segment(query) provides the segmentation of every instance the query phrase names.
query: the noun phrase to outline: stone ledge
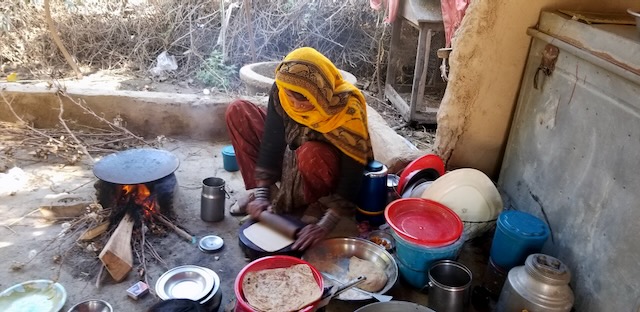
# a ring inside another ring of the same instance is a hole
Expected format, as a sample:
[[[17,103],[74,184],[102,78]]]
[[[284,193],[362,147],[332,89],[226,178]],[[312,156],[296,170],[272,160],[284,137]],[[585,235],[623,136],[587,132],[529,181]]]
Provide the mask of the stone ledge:
[[[193,139],[216,141],[229,141],[223,116],[229,102],[235,98],[219,95],[177,94],[171,93],[96,89],[67,87],[66,91],[72,98],[85,100],[87,107],[104,118],[110,121],[119,116],[124,119],[127,129],[142,136],[149,137],[163,135],[171,137],[186,137]],[[59,124],[58,115],[59,102],[55,90],[44,85],[31,85],[15,83],[0,84],[0,90],[12,103],[12,107],[21,118],[33,123],[34,127],[43,128],[55,127]],[[396,133],[374,109],[368,106],[368,117],[370,134],[376,159],[388,166],[391,173],[397,172],[414,159],[428,152],[419,150],[404,138]],[[73,120],[82,125],[102,127],[97,120],[63,97],[65,120]],[[12,122],[17,121],[6,104],[0,102],[0,120]],[[267,96],[243,97],[255,103],[266,105]]]

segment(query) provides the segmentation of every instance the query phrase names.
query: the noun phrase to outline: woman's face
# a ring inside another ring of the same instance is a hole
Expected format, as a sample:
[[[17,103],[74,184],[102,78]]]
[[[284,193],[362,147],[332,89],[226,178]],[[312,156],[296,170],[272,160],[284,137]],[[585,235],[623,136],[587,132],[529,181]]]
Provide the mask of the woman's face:
[[[301,112],[305,112],[313,110],[314,108],[313,104],[303,95],[297,92],[286,89],[284,89],[285,93],[291,102],[295,110]]]

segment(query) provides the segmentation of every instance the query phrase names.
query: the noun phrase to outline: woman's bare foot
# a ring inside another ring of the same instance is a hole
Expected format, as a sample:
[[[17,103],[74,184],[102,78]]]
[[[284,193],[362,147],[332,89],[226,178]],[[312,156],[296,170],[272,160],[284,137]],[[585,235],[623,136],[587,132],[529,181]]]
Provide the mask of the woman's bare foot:
[[[231,206],[229,211],[232,216],[243,216],[247,214],[246,209],[248,203],[254,199],[254,195],[253,191],[248,191],[248,192],[244,194]]]

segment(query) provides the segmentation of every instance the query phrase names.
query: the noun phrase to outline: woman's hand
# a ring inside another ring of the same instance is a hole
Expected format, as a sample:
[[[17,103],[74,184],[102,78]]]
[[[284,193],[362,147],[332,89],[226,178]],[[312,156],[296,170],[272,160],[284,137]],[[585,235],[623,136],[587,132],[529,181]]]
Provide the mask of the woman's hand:
[[[328,230],[316,224],[308,224],[299,231],[296,240],[292,246],[292,250],[304,250],[313,245],[324,239],[328,235]]]
[[[262,198],[257,198],[248,203],[246,210],[248,215],[249,214],[253,220],[258,220],[259,215],[263,212],[263,211],[268,209],[270,205],[270,201],[266,199]]]

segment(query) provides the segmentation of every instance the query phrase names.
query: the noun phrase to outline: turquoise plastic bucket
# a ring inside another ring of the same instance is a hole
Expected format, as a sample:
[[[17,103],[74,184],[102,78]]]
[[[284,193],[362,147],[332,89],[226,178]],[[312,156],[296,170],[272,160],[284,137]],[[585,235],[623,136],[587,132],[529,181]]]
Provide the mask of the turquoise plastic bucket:
[[[396,255],[400,276],[413,287],[421,289],[427,285],[428,279],[428,271],[432,264],[439,260],[455,260],[458,256],[461,249],[465,241],[465,237],[461,237],[453,243],[449,245],[435,248],[422,246],[405,240],[392,231],[392,235],[396,243]]]
[[[496,229],[490,251],[490,257],[494,264],[503,270],[507,271],[516,266],[524,265],[526,258],[531,254],[540,252],[549,235],[549,229],[545,222],[533,215],[524,212],[513,210],[505,210],[499,215]]]
[[[223,166],[225,170],[231,172],[238,171],[239,169],[236,159],[235,153],[234,149],[232,145],[227,145],[229,146],[225,146],[222,150],[223,162]]]

